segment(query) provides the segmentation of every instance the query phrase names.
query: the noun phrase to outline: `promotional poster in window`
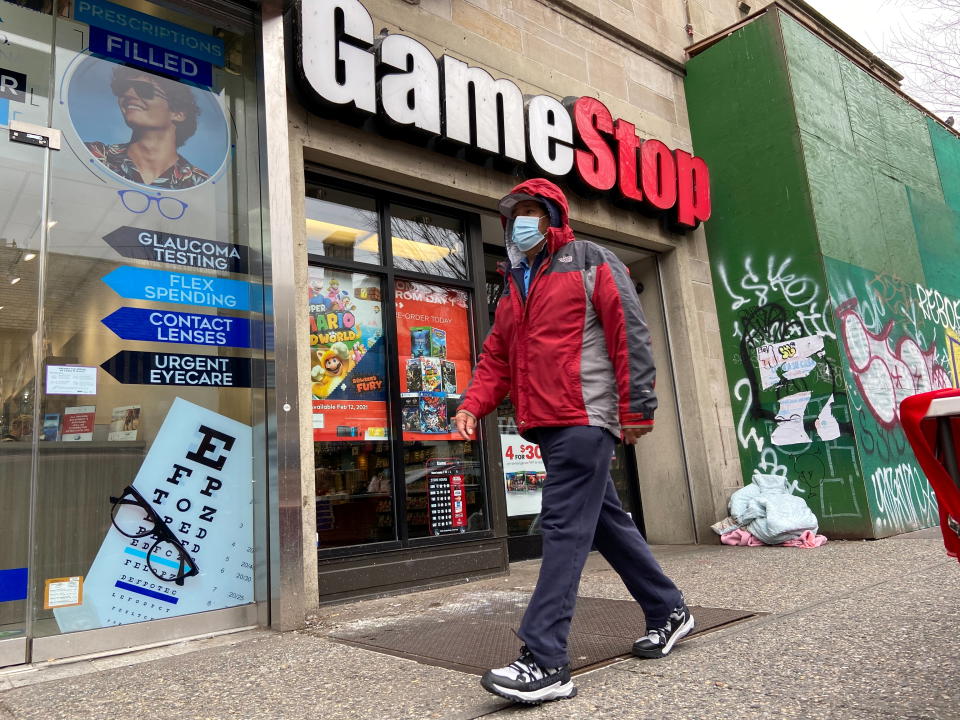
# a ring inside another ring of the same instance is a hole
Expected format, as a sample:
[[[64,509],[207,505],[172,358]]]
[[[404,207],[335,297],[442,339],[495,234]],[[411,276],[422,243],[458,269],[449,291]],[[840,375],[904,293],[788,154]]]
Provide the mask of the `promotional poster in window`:
[[[396,307],[401,386],[403,437],[406,441],[436,439],[457,440],[460,436],[451,431],[454,416],[462,393],[468,385],[471,375],[469,335],[468,296],[466,292],[452,288],[398,280],[396,284]]]
[[[313,429],[315,441],[388,440],[388,425],[381,289],[378,279],[364,275],[311,268],[309,309],[311,378],[313,405]]]

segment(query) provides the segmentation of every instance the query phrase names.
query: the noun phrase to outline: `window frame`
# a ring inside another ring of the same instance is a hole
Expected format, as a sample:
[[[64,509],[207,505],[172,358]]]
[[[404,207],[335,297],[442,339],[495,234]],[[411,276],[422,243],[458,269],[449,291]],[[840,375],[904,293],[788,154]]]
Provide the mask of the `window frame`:
[[[325,548],[317,547],[318,559],[323,560],[380,553],[390,551],[461,543],[493,538],[495,522],[492,516],[492,490],[490,483],[489,443],[482,429],[478,433],[477,460],[480,464],[480,496],[486,520],[486,529],[434,536],[410,537],[407,522],[407,496],[405,483],[404,444],[402,430],[402,410],[396,311],[396,281],[400,280],[451,287],[465,291],[470,305],[468,316],[469,345],[474,367],[483,341],[481,335],[486,324],[479,314],[487,311],[483,257],[483,247],[479,215],[455,206],[427,201],[417,197],[345,180],[307,168],[305,172],[305,188],[324,187],[372,199],[376,206],[380,252],[380,265],[307,253],[307,265],[338,271],[367,274],[380,280],[385,296],[382,302],[383,326],[385,344],[388,409],[390,425],[390,469],[393,492],[394,540]],[[394,268],[391,238],[392,205],[457,218],[462,222],[465,248],[466,279],[453,278]]]

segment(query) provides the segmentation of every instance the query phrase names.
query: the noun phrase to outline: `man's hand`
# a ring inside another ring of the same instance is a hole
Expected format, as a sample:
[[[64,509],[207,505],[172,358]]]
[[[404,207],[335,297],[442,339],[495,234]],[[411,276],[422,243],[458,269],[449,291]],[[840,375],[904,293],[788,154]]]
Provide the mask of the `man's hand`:
[[[632,445],[636,443],[640,437],[652,431],[653,427],[652,425],[642,425],[644,426],[622,427],[622,437],[624,444]]]
[[[474,435],[477,422],[477,418],[473,414],[461,409],[457,411],[455,418],[455,422],[457,430],[463,439],[468,441],[472,440],[472,436]]]

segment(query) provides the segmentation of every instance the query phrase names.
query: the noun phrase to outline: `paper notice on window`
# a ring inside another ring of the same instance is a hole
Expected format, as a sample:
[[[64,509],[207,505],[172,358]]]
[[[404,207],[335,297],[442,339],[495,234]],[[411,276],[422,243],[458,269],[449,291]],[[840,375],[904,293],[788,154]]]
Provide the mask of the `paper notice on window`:
[[[49,609],[81,605],[82,601],[83,578],[79,576],[74,577],[50,579],[45,581],[44,600],[44,609]]]
[[[97,368],[81,366],[48,366],[46,376],[46,391],[48,395],[58,394],[73,395],[97,395]]]

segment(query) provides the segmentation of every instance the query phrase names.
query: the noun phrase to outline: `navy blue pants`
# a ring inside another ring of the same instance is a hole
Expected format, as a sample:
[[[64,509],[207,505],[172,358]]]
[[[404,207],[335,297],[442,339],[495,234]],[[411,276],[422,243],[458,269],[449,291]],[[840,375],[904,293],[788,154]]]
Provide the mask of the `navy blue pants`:
[[[535,438],[540,446],[547,473],[542,493],[541,521],[543,552],[539,579],[518,633],[539,664],[544,667],[557,667],[568,663],[567,641],[583,567],[593,544],[620,576],[630,593],[642,607],[649,625],[664,625],[670,612],[681,603],[681,592],[662,571],[630,516],[623,510],[609,471],[616,440],[610,432],[598,427],[537,428]],[[644,628],[637,628],[637,636],[644,634]]]

